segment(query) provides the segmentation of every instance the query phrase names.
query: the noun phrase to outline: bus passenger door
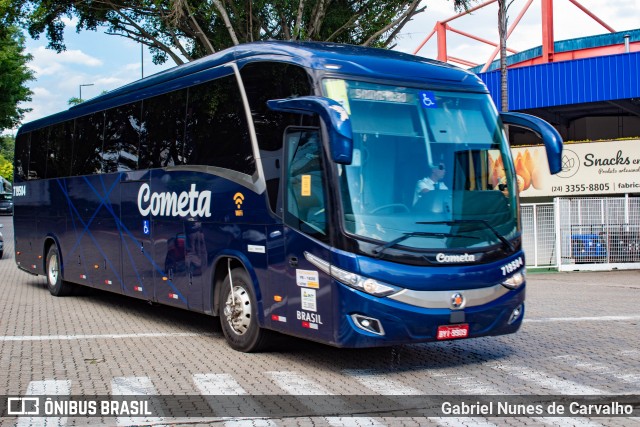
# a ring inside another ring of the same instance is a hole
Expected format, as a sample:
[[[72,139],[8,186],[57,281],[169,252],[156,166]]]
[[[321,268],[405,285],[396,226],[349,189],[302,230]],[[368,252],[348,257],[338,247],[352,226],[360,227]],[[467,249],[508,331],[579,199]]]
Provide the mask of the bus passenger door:
[[[335,341],[333,334],[334,326],[331,280],[328,274],[309,261],[309,255],[329,263],[330,253],[328,246],[329,238],[326,211],[326,193],[321,142],[318,128],[288,128],[285,137],[285,160],[284,177],[285,199],[284,205],[285,259],[286,280],[280,282],[288,299],[287,310],[287,328],[291,333],[313,339],[331,342]],[[275,322],[271,324],[276,327]]]
[[[150,215],[144,216],[140,213],[138,205],[138,196],[140,192],[149,189],[149,171],[130,171],[121,173],[121,203],[120,218],[122,225],[122,265],[123,293],[132,296],[150,301],[154,299],[153,288],[154,271],[152,253],[152,228]]]

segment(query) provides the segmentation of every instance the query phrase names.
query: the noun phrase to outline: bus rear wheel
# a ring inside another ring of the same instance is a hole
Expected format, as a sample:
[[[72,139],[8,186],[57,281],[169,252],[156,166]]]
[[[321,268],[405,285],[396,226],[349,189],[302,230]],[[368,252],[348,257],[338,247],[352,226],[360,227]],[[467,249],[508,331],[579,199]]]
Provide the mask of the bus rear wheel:
[[[53,296],[65,296],[71,294],[72,288],[70,284],[63,281],[60,267],[61,263],[59,252],[57,247],[54,243],[49,249],[46,259],[46,271],[47,283],[49,291]]]
[[[220,319],[223,332],[228,343],[233,349],[243,352],[255,352],[265,348],[268,332],[259,327],[258,323],[256,298],[254,292],[252,282],[247,272],[243,269],[236,268],[231,271],[231,281],[229,275],[224,280],[220,293],[221,308]],[[233,293],[230,289],[233,284]]]

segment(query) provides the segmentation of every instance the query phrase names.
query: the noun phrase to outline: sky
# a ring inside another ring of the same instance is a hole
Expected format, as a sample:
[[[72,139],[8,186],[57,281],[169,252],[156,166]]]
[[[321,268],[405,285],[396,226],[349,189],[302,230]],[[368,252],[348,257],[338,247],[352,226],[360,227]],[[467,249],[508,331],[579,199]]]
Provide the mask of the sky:
[[[67,50],[59,54],[52,50],[46,49],[47,41],[43,34],[38,41],[27,37],[26,51],[34,56],[29,65],[34,71],[36,79],[27,84],[33,92],[32,101],[22,106],[33,110],[25,115],[24,123],[67,109],[69,98],[80,96],[80,85],[93,85],[82,87],[82,99],[88,99],[141,78],[141,64],[144,63],[144,77],[174,66],[171,61],[161,66],[152,65],[150,53],[145,49],[142,55],[140,45],[126,38],[104,34],[104,31],[75,33],[75,22],[68,20],[65,35]],[[412,53],[432,30],[436,22],[455,16],[451,0],[426,0],[421,3],[428,9],[406,25],[397,41],[396,50]],[[581,11],[568,0],[554,0],[555,41],[606,33],[606,29]],[[640,28],[640,0],[577,0],[618,32]],[[508,47],[520,51],[541,45],[541,23],[540,0],[535,0],[507,42]],[[449,23],[452,27],[477,36],[497,42],[497,2],[487,7]],[[476,63],[485,63],[494,49],[490,46],[453,33],[448,33],[448,54]],[[437,43],[435,36],[417,53],[421,56],[435,59]],[[509,10],[510,23],[516,18],[527,0],[514,0]]]

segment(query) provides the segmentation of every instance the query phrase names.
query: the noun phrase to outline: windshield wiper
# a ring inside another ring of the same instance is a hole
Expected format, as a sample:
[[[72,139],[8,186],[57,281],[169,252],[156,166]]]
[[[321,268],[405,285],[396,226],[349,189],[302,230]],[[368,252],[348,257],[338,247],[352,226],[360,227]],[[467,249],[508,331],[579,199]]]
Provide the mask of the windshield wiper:
[[[416,222],[416,224],[433,224],[456,225],[468,223],[480,223],[486,226],[498,239],[504,245],[512,252],[516,250],[508,239],[507,239],[501,234],[491,225],[486,220],[478,219],[468,219],[464,220],[439,221],[429,222]]]
[[[474,236],[451,234],[452,233],[430,232],[408,232],[397,238],[377,247],[372,250],[376,257],[381,257],[383,253],[386,249],[390,248],[407,239],[413,237],[461,237],[465,238],[480,239]]]

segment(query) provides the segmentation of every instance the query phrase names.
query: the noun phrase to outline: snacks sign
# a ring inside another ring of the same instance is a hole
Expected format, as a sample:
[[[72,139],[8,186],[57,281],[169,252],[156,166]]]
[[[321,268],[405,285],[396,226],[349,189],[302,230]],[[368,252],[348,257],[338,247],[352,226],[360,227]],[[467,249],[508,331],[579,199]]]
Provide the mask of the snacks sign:
[[[520,197],[575,196],[582,195],[640,193],[640,140],[619,141],[567,144],[563,146],[562,163],[562,171],[554,176],[550,174],[544,147],[525,147],[512,149],[520,193]]]

